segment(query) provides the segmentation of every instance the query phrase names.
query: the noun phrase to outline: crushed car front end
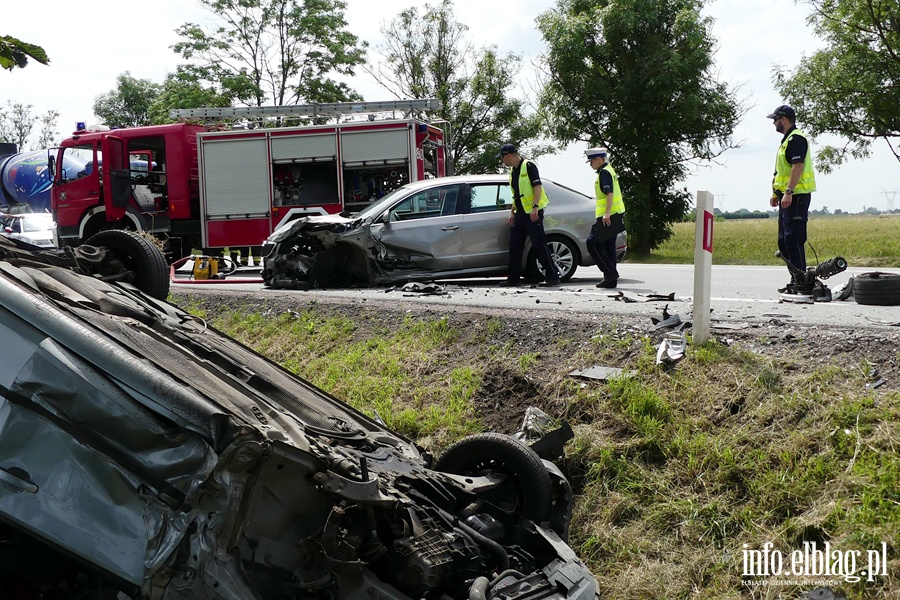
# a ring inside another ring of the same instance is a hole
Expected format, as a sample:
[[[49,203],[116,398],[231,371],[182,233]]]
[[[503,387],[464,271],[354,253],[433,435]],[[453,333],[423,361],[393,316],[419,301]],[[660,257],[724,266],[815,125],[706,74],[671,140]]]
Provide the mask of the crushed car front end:
[[[12,545],[38,546],[68,565],[59,572],[49,569],[15,585],[67,589],[68,597],[281,599],[296,598],[470,599],[561,598],[594,600],[597,583],[565,542],[573,493],[551,460],[561,449],[560,437],[548,446],[547,436],[526,438],[484,433],[457,443],[435,462],[421,448],[170,304],[140,293],[135,287],[82,275],[19,249],[0,260],[0,331],[7,343],[0,366],[0,534]]]

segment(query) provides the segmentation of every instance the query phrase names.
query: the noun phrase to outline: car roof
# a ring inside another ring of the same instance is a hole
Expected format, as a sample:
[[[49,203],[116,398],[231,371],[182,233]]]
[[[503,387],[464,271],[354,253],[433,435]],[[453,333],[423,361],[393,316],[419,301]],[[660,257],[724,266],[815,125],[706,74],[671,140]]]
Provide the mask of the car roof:
[[[459,183],[502,183],[506,184],[510,181],[508,173],[499,173],[497,174],[459,175],[426,179],[408,183],[403,186],[406,190],[414,190],[428,188],[437,185],[441,185]],[[565,188],[567,187],[553,180],[542,177],[542,181]]]

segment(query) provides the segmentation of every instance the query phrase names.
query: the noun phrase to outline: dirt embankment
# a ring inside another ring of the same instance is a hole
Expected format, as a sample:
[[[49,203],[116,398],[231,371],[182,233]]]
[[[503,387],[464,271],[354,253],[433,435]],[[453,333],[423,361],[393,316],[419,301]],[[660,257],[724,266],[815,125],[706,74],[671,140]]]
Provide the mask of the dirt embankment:
[[[509,347],[514,355],[538,355],[537,367],[524,374],[514,365],[492,365],[484,374],[475,402],[486,425],[501,431],[511,431],[522,414],[525,399],[544,398],[552,406],[554,385],[573,370],[593,366],[584,362],[586,353],[576,351],[589,345],[596,336],[605,335],[622,341],[616,352],[607,356],[605,366],[623,367],[641,351],[643,337],[653,345],[663,338],[664,330],[652,331],[653,323],[646,317],[617,316],[606,318],[590,315],[554,312],[521,314],[512,311],[422,306],[400,309],[388,301],[310,300],[306,295],[267,297],[216,290],[186,293],[179,291],[173,294],[175,304],[200,308],[210,314],[234,310],[277,316],[289,310],[298,311],[313,308],[325,315],[341,316],[353,321],[359,339],[375,334],[384,323],[395,322],[411,314],[422,319],[446,318],[452,327],[465,331],[470,339],[482,339],[486,344]],[[772,359],[794,374],[812,373],[828,364],[862,369],[871,383],[877,382],[882,390],[900,389],[900,327],[832,328],[797,326],[775,318],[747,329],[713,331],[712,339]],[[476,343],[455,346],[457,364],[478,364],[483,351]]]

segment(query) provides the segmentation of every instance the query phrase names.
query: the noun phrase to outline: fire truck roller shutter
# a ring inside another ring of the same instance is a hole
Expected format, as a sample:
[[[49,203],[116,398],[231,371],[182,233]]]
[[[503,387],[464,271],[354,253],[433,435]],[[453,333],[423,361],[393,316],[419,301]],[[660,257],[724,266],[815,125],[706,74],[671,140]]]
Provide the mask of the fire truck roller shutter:
[[[271,140],[272,160],[276,163],[286,163],[313,159],[336,160],[336,136],[332,133],[321,135],[279,136],[272,136]]]
[[[266,139],[261,137],[244,140],[208,141],[203,142],[204,165],[203,180],[205,194],[204,211],[207,219],[227,218],[229,216],[266,216],[270,210],[270,197],[271,183],[269,179],[268,149]]]
[[[373,166],[381,164],[396,164],[410,159],[409,134],[407,128],[388,130],[342,133],[342,157],[345,167],[364,166]]]

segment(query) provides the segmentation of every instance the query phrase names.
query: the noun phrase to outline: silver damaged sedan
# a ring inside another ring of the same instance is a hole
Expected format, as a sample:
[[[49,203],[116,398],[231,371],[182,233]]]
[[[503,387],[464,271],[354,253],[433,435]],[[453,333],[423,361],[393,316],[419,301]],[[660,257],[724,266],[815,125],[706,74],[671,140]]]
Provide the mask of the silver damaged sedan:
[[[305,217],[281,225],[265,243],[263,279],[268,287],[297,289],[383,285],[413,281],[479,276],[504,276],[508,268],[509,226],[507,219],[513,202],[506,175],[448,177],[411,183],[394,191],[360,213],[348,216],[333,215]],[[594,222],[595,200],[544,178],[543,182],[550,200],[544,222],[550,252],[564,282],[572,278],[578,266],[594,266],[584,243]],[[541,280],[543,274],[528,241],[525,251],[523,267],[526,279]],[[617,252],[620,260],[626,251],[626,237],[624,231],[617,240]]]

